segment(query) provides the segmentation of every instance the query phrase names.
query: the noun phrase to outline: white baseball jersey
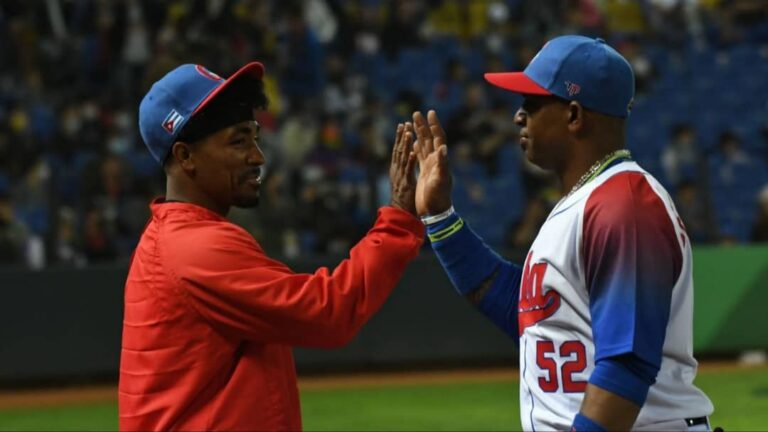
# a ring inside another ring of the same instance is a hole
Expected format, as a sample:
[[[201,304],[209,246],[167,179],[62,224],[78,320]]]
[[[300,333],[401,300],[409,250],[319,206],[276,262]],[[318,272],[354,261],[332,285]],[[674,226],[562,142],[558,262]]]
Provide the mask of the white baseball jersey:
[[[520,336],[520,393],[522,426],[526,430],[568,430],[581,405],[587,383],[597,359],[631,353],[650,363],[658,364],[659,345],[663,346],[660,370],[633,429],[688,430],[683,419],[710,415],[714,409],[707,396],[692,384],[698,365],[692,354],[692,322],[693,290],[691,246],[683,225],[668,194],[656,180],[634,162],[625,161],[611,167],[558,204],[552,211],[531,247],[524,264],[518,308],[518,321]]]

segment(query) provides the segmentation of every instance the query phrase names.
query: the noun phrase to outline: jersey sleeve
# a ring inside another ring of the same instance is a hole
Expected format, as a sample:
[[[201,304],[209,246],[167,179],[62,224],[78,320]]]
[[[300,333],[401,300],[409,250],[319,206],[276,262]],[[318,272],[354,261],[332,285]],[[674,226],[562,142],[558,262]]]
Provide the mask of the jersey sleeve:
[[[519,291],[522,273],[522,268],[519,266],[502,259],[497,271],[497,274],[488,291],[483,297],[478,305],[478,309],[492,322],[512,339],[516,345],[519,345],[518,306]]]
[[[312,274],[295,273],[282,263],[267,257],[254,239],[241,228],[227,222],[201,222],[205,226],[182,228],[180,233],[169,236],[166,258],[172,262],[168,270],[174,272],[183,298],[210,325],[229,337],[273,343],[312,347],[332,347],[346,344],[366,321],[380,308],[401,277],[408,263],[417,256],[424,234],[424,227],[417,218],[403,211],[390,207],[381,208],[376,224],[359,243],[351,249],[349,256],[334,269],[321,268]]]
[[[627,172],[615,175],[594,190],[588,199],[584,213],[582,239],[582,253],[586,286],[589,294],[596,362],[606,358],[630,353],[659,368],[670,312],[672,290],[680,275],[682,266],[682,251],[673,222],[663,202],[642,173]]]
[[[490,284],[479,300],[476,306],[488,319],[519,343],[517,313],[520,281],[522,272],[521,267],[508,262],[491,249],[455,212],[444,221],[428,226],[427,230],[432,241],[432,247],[457,292],[464,296],[471,295],[479,291],[485,281]]]

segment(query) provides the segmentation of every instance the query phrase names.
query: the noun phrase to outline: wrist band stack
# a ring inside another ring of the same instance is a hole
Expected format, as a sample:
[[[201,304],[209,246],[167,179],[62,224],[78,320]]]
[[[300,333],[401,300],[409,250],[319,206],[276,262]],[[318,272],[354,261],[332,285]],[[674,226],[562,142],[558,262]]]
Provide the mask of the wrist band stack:
[[[428,237],[430,241],[435,242],[446,239],[460,230],[464,226],[464,222],[461,218],[457,218],[455,221],[448,226],[435,232],[430,232],[433,230],[428,230]]]
[[[428,215],[421,218],[422,222],[426,225],[431,225],[446,219],[456,212],[452,205],[449,209],[443,212],[436,215]]]

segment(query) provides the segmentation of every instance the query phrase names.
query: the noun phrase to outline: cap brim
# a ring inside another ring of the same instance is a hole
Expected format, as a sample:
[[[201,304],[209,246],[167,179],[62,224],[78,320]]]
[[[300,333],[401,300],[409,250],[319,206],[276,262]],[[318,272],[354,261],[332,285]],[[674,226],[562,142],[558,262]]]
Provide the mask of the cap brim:
[[[492,85],[517,93],[523,94],[540,95],[552,95],[552,93],[532,80],[522,72],[502,72],[498,73],[488,73],[484,74],[484,78]]]
[[[218,87],[211,92],[195,109],[192,114],[193,115],[202,109],[222,91],[229,86],[233,82],[242,78],[249,77],[256,80],[261,80],[264,74],[265,69],[262,63],[258,62],[251,62],[242,67],[227,79]]]

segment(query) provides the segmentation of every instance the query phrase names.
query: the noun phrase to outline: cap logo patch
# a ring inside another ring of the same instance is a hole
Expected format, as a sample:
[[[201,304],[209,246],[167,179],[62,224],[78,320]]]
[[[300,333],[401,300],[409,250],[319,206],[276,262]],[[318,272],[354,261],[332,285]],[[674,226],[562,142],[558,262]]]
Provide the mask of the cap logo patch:
[[[210,71],[204,67],[200,65],[195,65],[195,69],[196,69],[198,73],[209,79],[216,81],[222,81],[223,79],[218,75]]]
[[[580,93],[581,88],[578,84],[568,81],[565,82],[568,94],[572,97]]]
[[[162,127],[170,134],[173,135],[176,131],[178,126],[185,118],[175,110],[172,109],[165,119],[162,123]]]

